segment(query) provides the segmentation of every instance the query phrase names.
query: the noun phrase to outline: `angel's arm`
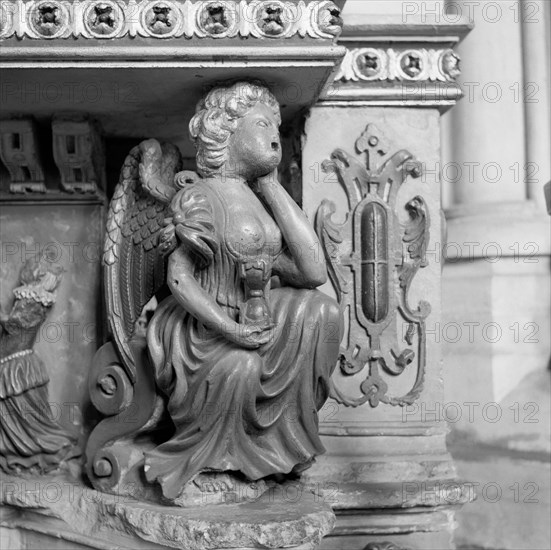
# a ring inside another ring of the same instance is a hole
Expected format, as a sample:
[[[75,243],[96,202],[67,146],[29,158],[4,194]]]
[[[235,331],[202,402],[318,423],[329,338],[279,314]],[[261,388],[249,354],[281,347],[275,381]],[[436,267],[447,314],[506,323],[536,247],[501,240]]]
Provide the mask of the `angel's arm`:
[[[278,181],[275,172],[264,178],[259,179],[258,184],[259,193],[270,209],[282,233],[286,247],[274,264],[274,272],[285,282],[295,287],[315,288],[325,283],[327,279],[327,272],[325,258],[319,254],[319,240],[305,214],[293,200]]]
[[[276,259],[273,266],[273,274],[277,276],[286,284],[298,288],[314,288],[323,284],[324,280],[320,278],[316,280],[306,276],[304,272],[299,267],[295,259],[289,249],[285,246],[284,250]]]
[[[193,259],[180,246],[171,255],[168,262],[168,285],[173,295],[181,306],[190,314],[207,327],[222,335],[228,340],[242,347],[254,349],[265,343],[263,335],[252,335],[246,332],[246,328],[233,320],[225,313],[212,296],[203,289],[194,276],[195,265]]]

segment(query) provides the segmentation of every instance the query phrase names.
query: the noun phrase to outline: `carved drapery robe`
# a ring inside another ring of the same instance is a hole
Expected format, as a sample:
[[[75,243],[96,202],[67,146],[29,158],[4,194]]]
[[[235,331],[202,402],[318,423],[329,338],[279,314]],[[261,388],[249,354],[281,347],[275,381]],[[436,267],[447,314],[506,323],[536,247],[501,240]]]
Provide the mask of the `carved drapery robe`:
[[[256,350],[240,348],[213,330],[206,328],[180,306],[173,295],[159,305],[148,329],[148,344],[158,386],[167,398],[168,411],[176,428],[172,438],[145,455],[147,480],[159,482],[166,498],[175,498],[182,492],[185,484],[201,471],[236,471],[253,481],[277,473],[288,473],[308,463],[314,456],[325,452],[318,434],[318,413],[328,396],[329,380],[337,359],[342,327],[341,314],[336,302],[319,291],[286,287],[269,289],[269,282],[266,297],[275,328],[273,339]],[[196,279],[233,320],[237,320],[244,297],[241,264],[249,259],[241,253],[251,244],[258,246],[256,258],[262,258],[269,271],[283,246],[262,246],[262,236],[255,235],[253,243],[244,242],[239,220],[230,219],[231,212],[220,193],[203,181],[189,186],[179,193],[179,245],[196,259]]]

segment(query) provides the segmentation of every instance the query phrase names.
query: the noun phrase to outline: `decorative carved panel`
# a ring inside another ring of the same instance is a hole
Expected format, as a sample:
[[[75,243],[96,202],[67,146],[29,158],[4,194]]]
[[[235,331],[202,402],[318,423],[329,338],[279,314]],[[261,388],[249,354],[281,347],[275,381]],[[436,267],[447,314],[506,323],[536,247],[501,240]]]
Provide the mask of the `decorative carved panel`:
[[[409,303],[408,295],[411,283],[419,269],[427,265],[426,250],[429,239],[429,214],[424,198],[416,195],[405,203],[406,224],[400,222],[397,204],[397,192],[410,176],[417,179],[421,174],[421,165],[407,150],[401,150],[389,156],[390,145],[378,128],[370,124],[355,143],[358,154],[367,153],[366,166],[356,157],[340,149],[334,150],[330,160],[323,162],[324,171],[334,173],[347,194],[349,212],[343,224],[339,224],[331,219],[336,210],[335,203],[324,200],[317,211],[316,227],[329,268],[329,275],[349,328],[341,349],[340,362],[340,376],[355,376],[367,368],[368,374],[359,385],[360,396],[347,395],[339,386],[339,375],[333,378],[332,396],[337,402],[354,407],[368,402],[374,408],[380,403],[403,406],[415,402],[423,387],[426,358],[426,341],[425,320],[430,312],[430,305],[423,300],[414,308]],[[417,372],[413,385],[405,395],[394,396],[389,393],[388,379],[414,368]],[[403,338],[399,325],[405,326]]]

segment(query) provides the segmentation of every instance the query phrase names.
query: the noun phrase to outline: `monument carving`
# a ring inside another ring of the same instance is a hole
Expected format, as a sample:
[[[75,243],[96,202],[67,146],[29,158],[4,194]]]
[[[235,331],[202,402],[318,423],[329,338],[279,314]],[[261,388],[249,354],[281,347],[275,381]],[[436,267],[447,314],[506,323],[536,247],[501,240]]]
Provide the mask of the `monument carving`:
[[[426,358],[426,335],[425,320],[431,310],[429,302],[421,301],[415,309],[410,306],[408,296],[411,283],[418,270],[427,266],[426,251],[429,240],[430,217],[425,200],[418,194],[405,203],[405,209],[408,215],[405,224],[401,224],[396,211],[397,191],[410,175],[415,178],[421,176],[421,165],[407,150],[401,150],[390,156],[389,142],[375,125],[370,124],[356,142],[357,153],[367,153],[367,165],[341,149],[337,149],[323,165],[325,172],[333,173],[346,192],[350,213],[341,225],[331,219],[336,210],[335,203],[324,199],[317,212],[316,227],[329,268],[329,275],[339,303],[348,316],[348,332],[345,336],[340,353],[340,371],[343,376],[354,376],[368,366],[369,374],[360,384],[360,396],[351,396],[339,388],[336,376],[332,383],[331,396],[339,403],[355,407],[368,402],[374,408],[380,403],[402,406],[413,403],[423,389]],[[400,375],[408,367],[417,369],[415,380],[410,390],[402,396],[389,396],[389,386],[382,373],[391,378]],[[403,339],[398,329],[400,320],[406,329]],[[401,349],[402,340],[408,347]]]
[[[315,288],[327,280],[326,262],[317,255],[318,239],[308,219],[278,181],[277,168],[281,160],[279,104],[269,90],[258,83],[241,82],[212,89],[199,104],[189,129],[196,146],[198,173],[181,170],[181,157],[175,146],[148,139],[129,153],[109,208],[104,263],[108,316],[113,340],[98,351],[90,378],[91,400],[105,416],[91,434],[87,449],[87,474],[97,489],[122,494],[129,483],[138,484],[148,499],[160,487],[162,501],[185,506],[197,502],[197,489],[234,494],[236,501],[257,496],[271,483],[296,478],[324,449],[319,438],[317,413],[329,396],[329,380],[337,361],[343,321],[338,303]],[[135,326],[145,305],[155,296],[159,303],[149,324],[146,341],[135,334]]]
[[[80,455],[75,438],[64,430],[53,418],[48,398],[48,387],[49,379],[44,363],[33,349],[38,332],[55,300],[55,291],[61,279],[62,268],[44,258],[32,258],[25,263],[20,276],[20,285],[14,290],[15,300],[9,314],[2,314],[0,318],[0,467],[7,474],[42,474],[56,469],[66,461]]]

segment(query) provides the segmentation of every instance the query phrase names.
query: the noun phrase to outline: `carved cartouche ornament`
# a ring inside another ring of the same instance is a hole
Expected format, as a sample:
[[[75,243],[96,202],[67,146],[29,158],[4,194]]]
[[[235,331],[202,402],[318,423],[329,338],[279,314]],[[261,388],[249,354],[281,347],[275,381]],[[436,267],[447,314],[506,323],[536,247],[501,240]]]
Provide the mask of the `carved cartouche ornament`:
[[[0,468],[6,473],[17,474],[26,473],[45,473],[59,467],[63,462],[80,454],[75,444],[75,439],[64,431],[53,419],[48,400],[48,387],[49,380],[44,364],[32,348],[38,331],[55,299],[55,290],[61,278],[61,268],[43,259],[30,258],[26,263],[20,277],[21,285],[14,290],[15,302],[9,315],[3,316],[0,320]]]
[[[356,142],[356,153],[366,153],[364,165],[356,156],[338,148],[322,166],[345,189],[351,213],[341,225],[332,220],[337,206],[330,201],[323,200],[316,215],[316,227],[329,268],[329,277],[341,307],[348,317],[348,334],[344,339],[339,360],[341,375],[348,377],[368,370],[367,377],[359,383],[360,394],[353,395],[339,385],[337,376],[332,381],[331,397],[346,406],[356,407],[369,403],[373,408],[382,403],[394,406],[410,405],[418,399],[424,386],[426,359],[426,319],[431,311],[430,304],[422,299],[415,308],[409,302],[409,288],[418,271],[428,265],[426,253],[430,237],[430,215],[425,199],[419,195],[412,196],[403,206],[409,218],[404,224],[398,217],[397,201],[398,189],[411,178],[418,178],[422,172],[421,165],[409,151],[402,149],[392,154],[388,141],[375,125],[370,123]],[[407,392],[393,396],[392,380],[406,371],[416,370],[415,381]],[[402,336],[396,329],[396,320],[408,328]]]
[[[180,156],[175,147],[148,140],[129,153],[110,207],[104,258],[109,320],[115,343],[101,349],[90,382],[92,400],[108,417],[93,431],[87,451],[89,477],[98,489],[119,492],[132,465],[126,457],[139,432],[148,443],[137,466],[149,484],[160,487],[164,502],[186,505],[191,482],[208,479],[208,487],[236,488],[236,481],[263,484],[266,479],[299,473],[324,451],[318,433],[318,412],[329,395],[329,380],[336,363],[343,325],[337,302],[315,289],[327,280],[325,260],[317,256],[318,239],[308,219],[278,181],[277,168],[281,160],[279,104],[269,90],[258,84],[244,82],[214,89],[200,102],[189,128],[196,145],[198,173],[180,171]],[[155,295],[160,301],[147,330],[147,344],[138,343],[133,328],[145,304]],[[133,423],[113,421],[126,415],[139,395],[139,407],[134,410]],[[168,425],[169,435],[147,437],[144,431]],[[169,291],[164,301],[159,297],[165,288]],[[117,399],[109,402],[108,392]],[[112,366],[118,357],[118,370]]]

